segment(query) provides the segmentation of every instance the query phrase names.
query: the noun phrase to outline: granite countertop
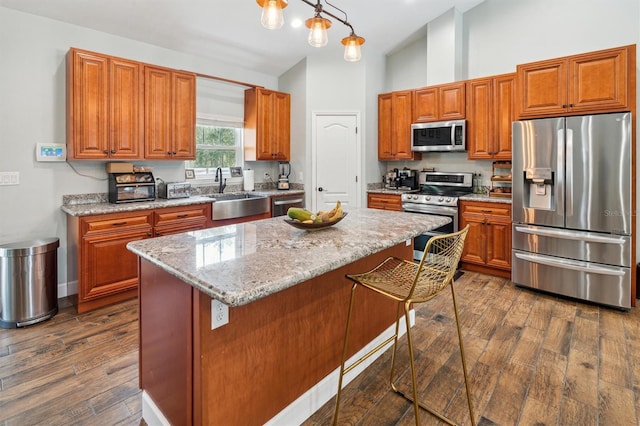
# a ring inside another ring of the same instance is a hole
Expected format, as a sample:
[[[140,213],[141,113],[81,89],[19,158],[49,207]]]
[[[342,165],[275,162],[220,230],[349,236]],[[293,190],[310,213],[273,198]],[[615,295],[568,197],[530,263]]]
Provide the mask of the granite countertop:
[[[512,204],[512,200],[511,197],[490,197],[489,195],[479,194],[470,194],[459,197],[459,201],[473,201],[488,202],[508,204]]]
[[[289,226],[282,218],[274,218],[131,242],[126,245],[129,250],[161,268],[211,297],[231,306],[240,306],[265,297],[410,239],[415,236],[448,223],[452,220],[446,217],[362,208],[349,210],[348,215],[336,225],[312,233]]]
[[[381,188],[377,188],[375,189],[371,189],[367,190],[367,193],[381,194],[400,195],[407,193],[414,193],[419,191],[418,189],[414,190],[400,190]]]
[[[70,196],[75,203],[64,203],[61,207],[62,211],[71,216],[83,216],[137,211],[141,210],[185,206],[197,204],[210,203],[214,201],[206,195],[196,195],[187,198],[171,199],[167,199],[157,198],[153,201],[148,201],[116,204],[107,202],[84,202],[80,195],[76,197]],[[271,197],[277,196],[296,195],[304,194],[305,190],[288,190],[286,191],[273,189],[275,190],[267,190],[251,191],[254,193],[264,195]],[[238,192],[225,192],[225,194],[243,193],[247,191],[240,191]]]

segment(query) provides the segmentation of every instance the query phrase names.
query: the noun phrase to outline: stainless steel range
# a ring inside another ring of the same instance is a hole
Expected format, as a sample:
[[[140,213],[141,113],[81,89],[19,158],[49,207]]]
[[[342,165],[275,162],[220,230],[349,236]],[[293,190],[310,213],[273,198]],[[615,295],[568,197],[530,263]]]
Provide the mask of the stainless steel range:
[[[414,239],[414,260],[420,260],[427,242],[432,236],[454,232],[458,231],[458,198],[473,192],[473,173],[461,172],[433,172],[421,171],[419,177],[420,191],[402,194],[402,211],[450,217],[452,221],[448,224],[419,236]]]

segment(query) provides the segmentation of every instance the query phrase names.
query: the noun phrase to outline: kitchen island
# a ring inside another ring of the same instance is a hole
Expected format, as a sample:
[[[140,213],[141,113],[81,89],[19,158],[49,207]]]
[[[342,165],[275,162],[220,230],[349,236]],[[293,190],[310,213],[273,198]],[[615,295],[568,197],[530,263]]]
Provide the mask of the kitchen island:
[[[449,222],[445,217],[367,209],[352,209],[340,223],[320,231],[308,232],[291,227],[281,217],[133,242],[126,247],[139,256],[140,272],[139,303],[140,307],[140,386],[143,390],[143,415],[149,425],[165,421],[175,425],[190,424],[254,424],[299,422],[328,400],[336,391],[332,374],[339,366],[351,284],[343,275],[370,269],[390,255],[412,259],[412,237]],[[350,356],[367,347],[390,328],[397,314],[395,305],[375,294],[362,291],[352,325]],[[225,307],[211,314],[215,300],[228,306],[228,324],[212,328],[212,316],[225,318]]]

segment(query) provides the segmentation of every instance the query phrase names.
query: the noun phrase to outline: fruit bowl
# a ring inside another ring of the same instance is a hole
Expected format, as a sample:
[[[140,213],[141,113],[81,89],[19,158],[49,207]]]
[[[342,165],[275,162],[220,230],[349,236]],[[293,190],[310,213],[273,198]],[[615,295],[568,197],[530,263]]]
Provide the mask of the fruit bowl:
[[[310,231],[314,231],[327,228],[341,221],[344,217],[348,216],[346,212],[343,212],[342,216],[335,220],[330,222],[316,223],[304,223],[287,217],[283,218],[286,223],[296,228],[305,230]]]

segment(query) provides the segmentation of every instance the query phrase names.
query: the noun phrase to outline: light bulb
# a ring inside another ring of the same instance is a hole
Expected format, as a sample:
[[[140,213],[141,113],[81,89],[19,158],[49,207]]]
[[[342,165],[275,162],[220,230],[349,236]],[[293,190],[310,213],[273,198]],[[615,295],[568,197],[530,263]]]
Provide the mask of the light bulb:
[[[308,39],[309,44],[314,47],[321,47],[325,46],[328,42],[327,29],[331,22],[321,17],[316,17],[314,18],[310,18],[306,23],[310,30],[309,34]]]
[[[261,22],[263,26],[268,29],[279,29],[283,26],[284,20],[282,8],[278,0],[266,0],[262,9]]]
[[[352,33],[349,37],[342,38],[342,43],[345,47],[344,54],[344,58],[346,61],[353,62],[359,61],[361,58],[361,45],[365,42],[364,38],[358,36]]]

